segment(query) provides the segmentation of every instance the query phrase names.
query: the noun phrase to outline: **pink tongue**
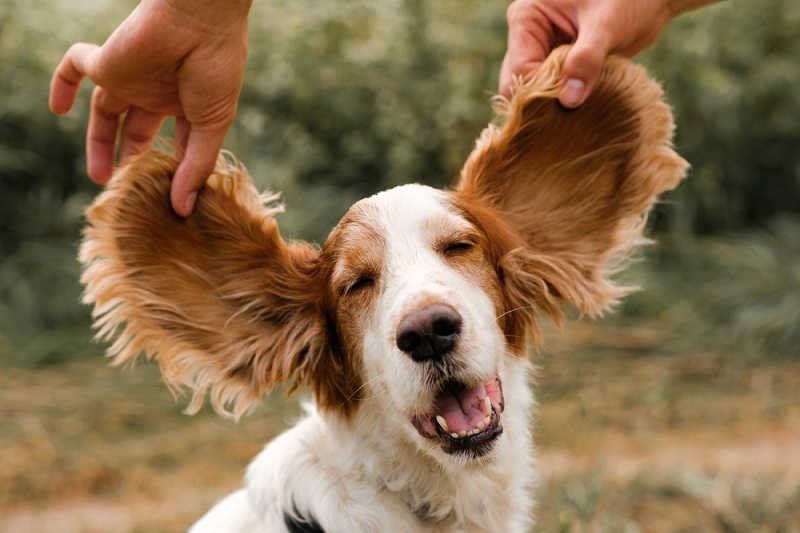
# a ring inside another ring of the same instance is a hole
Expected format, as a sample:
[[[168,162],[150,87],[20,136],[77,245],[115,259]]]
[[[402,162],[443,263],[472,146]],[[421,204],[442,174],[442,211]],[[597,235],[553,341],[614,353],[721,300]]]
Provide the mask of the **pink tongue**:
[[[484,401],[486,394],[485,387],[482,383],[471,389],[447,389],[442,392],[437,399],[436,408],[436,414],[444,418],[451,432],[468,431],[475,428],[479,422],[485,418]]]

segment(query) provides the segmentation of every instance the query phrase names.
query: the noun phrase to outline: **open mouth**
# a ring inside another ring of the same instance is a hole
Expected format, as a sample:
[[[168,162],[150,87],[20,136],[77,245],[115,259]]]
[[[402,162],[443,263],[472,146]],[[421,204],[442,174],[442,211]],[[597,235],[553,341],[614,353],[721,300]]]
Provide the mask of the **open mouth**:
[[[412,417],[412,423],[422,436],[429,439],[438,439],[444,452],[449,454],[466,453],[475,456],[482,456],[490,450],[495,440],[503,431],[501,420],[504,404],[500,379],[496,377],[475,386],[468,386],[462,383],[451,381],[444,383],[437,395],[432,409],[424,415]]]

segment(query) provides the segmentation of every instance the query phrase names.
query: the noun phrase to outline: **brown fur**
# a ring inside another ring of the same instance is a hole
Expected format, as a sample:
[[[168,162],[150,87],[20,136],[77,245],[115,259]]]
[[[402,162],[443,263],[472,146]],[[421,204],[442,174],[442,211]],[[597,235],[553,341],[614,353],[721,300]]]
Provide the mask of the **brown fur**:
[[[167,384],[195,391],[189,410],[198,410],[207,392],[215,409],[238,416],[259,402],[261,396],[282,383],[312,388],[321,409],[349,415],[357,404],[360,385],[357,326],[349,318],[369,307],[357,303],[368,291],[343,304],[347,289],[332,271],[342,253],[362,256],[348,266],[351,277],[370,272],[370,256],[357,251],[380,243],[348,243],[346,225],[359,217],[352,211],[321,250],[304,243],[287,243],[279,236],[273,197],[260,197],[243,168],[223,157],[200,195],[193,216],[179,219],[169,207],[169,184],[177,163],[171,155],[151,150],[123,166],[87,212],[88,225],[80,252],[86,303],[92,304],[99,339],[116,339],[107,352],[119,363],[132,362],[140,353],[158,360]],[[534,331],[537,310],[560,319],[562,304],[570,304],[591,315],[598,314],[631,289],[615,285],[611,278],[641,234],[648,212],[658,195],[676,186],[685,173],[686,163],[671,150],[672,118],[658,85],[648,79],[644,70],[623,59],[609,59],[592,97],[577,110],[567,110],[557,103],[559,74],[567,49],[560,49],[528,80],[518,82],[512,100],[499,102],[504,125],[488,127],[467,160],[452,196],[453,205],[482,232],[481,247],[501,286],[497,315],[515,352],[523,355],[525,334]]]
[[[621,261],[641,235],[648,212],[660,193],[673,189],[685,175],[687,163],[673,152],[671,142],[674,127],[670,110],[662,100],[661,88],[647,77],[645,70],[621,58],[608,59],[596,88],[585,104],[573,111],[558,104],[560,69],[568,48],[562,46],[528,81],[518,81],[513,100],[500,102],[499,110],[506,120],[502,127],[491,126],[485,130],[462,170],[456,193],[464,204],[480,204],[495,211],[494,215],[524,244],[515,250],[502,250],[505,277],[519,278],[513,299],[524,303],[534,296],[542,310],[559,319],[559,301],[575,305],[581,311],[596,316],[631,289],[615,285],[611,279]]]
[[[99,338],[118,338],[108,350],[118,364],[132,361],[140,353],[157,358],[168,385],[189,387],[196,392],[189,411],[197,411],[207,390],[214,406],[224,412],[230,405],[236,417],[259,401],[262,395],[278,385],[289,381],[312,385],[321,400],[341,406],[358,386],[356,379],[346,374],[350,366],[332,346],[321,287],[325,284],[316,249],[304,243],[286,243],[279,235],[273,216],[281,209],[265,207],[244,169],[222,159],[199,199],[194,215],[184,220],[174,214],[168,203],[170,178],[178,164],[172,156],[153,150],[123,167],[86,213],[89,223],[79,257],[86,266],[81,280],[86,284],[85,302],[93,304]],[[349,390],[338,390],[344,382]]]

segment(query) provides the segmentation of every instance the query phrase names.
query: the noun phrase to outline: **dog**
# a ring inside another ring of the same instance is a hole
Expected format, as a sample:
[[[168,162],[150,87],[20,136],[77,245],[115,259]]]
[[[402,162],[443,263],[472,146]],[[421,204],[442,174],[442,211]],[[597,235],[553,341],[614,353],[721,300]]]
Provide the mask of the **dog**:
[[[567,308],[597,317],[632,289],[612,280],[642,237],[647,216],[660,194],[677,186],[688,167],[672,148],[673,120],[660,87],[638,66],[622,58],[610,58],[592,95],[580,109],[565,109],[558,104],[560,69],[568,48],[560,48],[530,78],[517,80],[512,98],[495,102],[502,122],[484,129],[452,189],[440,190],[412,183],[382,192],[354,204],[320,247],[282,239],[274,218],[282,209],[275,196],[260,195],[242,166],[230,156],[221,158],[188,219],[179,218],[169,207],[169,186],[178,161],[167,152],[151,150],[126,162],[86,212],[88,223],[80,250],[86,303],[91,304],[98,338],[112,342],[107,353],[122,364],[142,355],[157,360],[169,387],[194,391],[188,410],[197,412],[207,395],[217,411],[239,418],[277,386],[313,392],[314,403],[300,422],[270,443],[249,467],[244,488],[222,500],[193,526],[190,532],[523,532],[531,528],[536,474],[532,435],[529,345],[541,340],[537,321],[549,316],[560,323]]]

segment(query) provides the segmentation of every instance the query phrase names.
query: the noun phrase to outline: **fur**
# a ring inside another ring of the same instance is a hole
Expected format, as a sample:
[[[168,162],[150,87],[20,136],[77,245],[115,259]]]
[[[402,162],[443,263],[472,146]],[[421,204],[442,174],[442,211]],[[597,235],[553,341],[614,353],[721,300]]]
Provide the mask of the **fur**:
[[[315,399],[304,419],[270,443],[249,467],[244,488],[219,503],[190,531],[285,532],[289,531],[380,532],[390,524],[392,532],[523,532],[532,524],[535,469],[530,417],[534,405],[526,343],[540,337],[536,324],[542,314],[561,321],[565,306],[591,316],[599,315],[632,289],[612,280],[633,248],[640,243],[647,215],[660,194],[678,185],[688,166],[672,149],[673,121],[660,89],[641,68],[621,58],[608,59],[594,93],[580,109],[568,110],[557,104],[560,70],[567,48],[561,48],[530,78],[517,80],[513,98],[496,102],[501,120],[484,131],[450,191],[408,184],[355,203],[321,247],[282,239],[274,217],[282,210],[274,196],[259,195],[246,171],[230,157],[222,157],[189,218],[181,219],[170,210],[168,187],[178,162],[168,153],[152,150],[125,163],[87,211],[88,224],[80,253],[86,302],[92,305],[98,338],[113,341],[107,352],[120,365],[143,356],[157,360],[168,386],[194,393],[188,411],[199,410],[206,396],[220,413],[240,417],[277,386],[310,391]]]

